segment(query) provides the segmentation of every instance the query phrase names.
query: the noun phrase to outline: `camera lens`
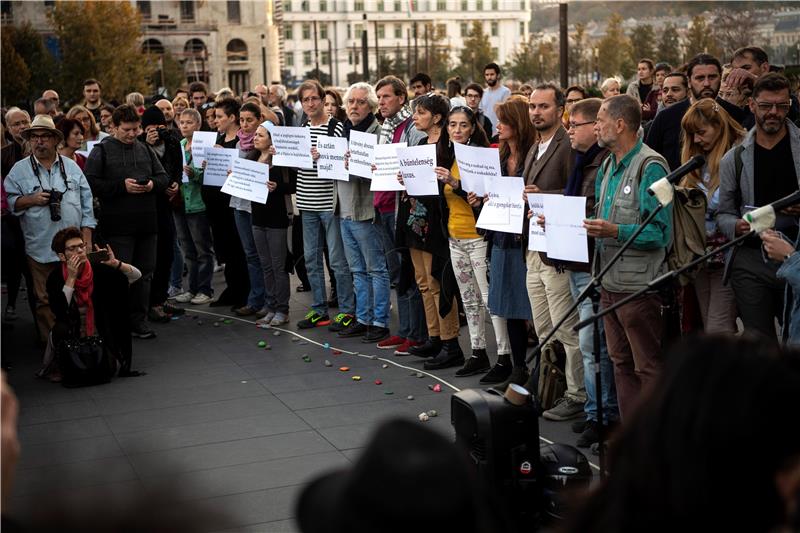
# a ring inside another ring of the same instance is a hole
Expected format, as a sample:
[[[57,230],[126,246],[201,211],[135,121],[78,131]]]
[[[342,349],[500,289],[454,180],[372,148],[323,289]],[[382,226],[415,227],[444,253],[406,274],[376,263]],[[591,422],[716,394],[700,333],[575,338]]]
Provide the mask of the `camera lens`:
[[[63,192],[52,190],[47,192],[51,193],[50,194],[49,201],[49,205],[51,221],[56,222],[61,220],[61,200],[63,196]]]

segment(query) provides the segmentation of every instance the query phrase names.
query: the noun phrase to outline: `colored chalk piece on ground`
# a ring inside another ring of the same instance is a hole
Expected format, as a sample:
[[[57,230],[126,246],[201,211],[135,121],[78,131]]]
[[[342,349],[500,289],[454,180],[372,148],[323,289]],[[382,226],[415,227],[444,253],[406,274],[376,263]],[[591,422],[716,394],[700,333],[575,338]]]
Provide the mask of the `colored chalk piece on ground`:
[[[327,342],[326,341],[323,345],[323,348],[328,349],[330,348],[330,344]]]
[[[350,369],[350,368],[346,366],[343,366],[339,368],[340,371],[345,372],[349,371]]]
[[[280,336],[281,333],[279,331],[275,331],[273,334],[273,336]]]
[[[384,394],[387,395],[393,395],[393,391],[384,391]]]
[[[262,340],[258,342],[258,347],[263,348],[266,346],[266,342]]]
[[[215,327],[220,327],[220,323],[218,322],[214,322],[213,325]]]
[[[226,324],[231,324],[232,322],[232,320],[230,319],[225,319],[224,322]]]
[[[389,365],[384,363],[382,366],[383,370],[384,369],[388,368]]]
[[[435,392],[441,392],[441,385],[437,383],[437,384],[433,386],[432,390]]]
[[[327,367],[331,367],[332,365],[332,364],[329,360],[325,360],[324,363],[325,366]]]
[[[376,379],[374,383],[377,385],[381,385],[382,383],[383,382],[379,379]]]
[[[334,350],[336,349],[332,350],[332,354],[334,355],[338,355],[342,354],[342,351],[340,350]]]
[[[354,377],[353,375],[351,379],[354,381],[361,381],[361,376],[355,375]]]
[[[414,396],[412,395],[408,395],[407,398],[407,400],[414,400]]]

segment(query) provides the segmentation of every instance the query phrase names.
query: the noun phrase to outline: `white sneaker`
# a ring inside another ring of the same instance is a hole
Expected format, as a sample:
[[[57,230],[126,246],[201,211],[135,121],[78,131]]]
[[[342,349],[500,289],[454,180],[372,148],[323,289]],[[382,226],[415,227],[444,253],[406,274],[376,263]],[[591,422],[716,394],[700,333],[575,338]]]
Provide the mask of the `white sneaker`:
[[[278,312],[272,319],[270,323],[271,326],[280,326],[289,323],[289,318],[286,314]]]
[[[257,320],[256,321],[256,325],[261,328],[267,328],[271,325],[270,324],[274,317],[274,313],[269,313],[268,315],[264,317]]]
[[[174,298],[176,302],[181,303],[189,303],[195,296],[194,294],[188,291],[187,291],[180,294]]]
[[[203,293],[199,293],[190,300],[192,304],[197,305],[202,305],[210,303],[212,301],[212,297]]]
[[[182,288],[174,286],[170,286],[168,290],[168,297],[169,299],[173,299],[178,296],[180,295],[184,292]]]

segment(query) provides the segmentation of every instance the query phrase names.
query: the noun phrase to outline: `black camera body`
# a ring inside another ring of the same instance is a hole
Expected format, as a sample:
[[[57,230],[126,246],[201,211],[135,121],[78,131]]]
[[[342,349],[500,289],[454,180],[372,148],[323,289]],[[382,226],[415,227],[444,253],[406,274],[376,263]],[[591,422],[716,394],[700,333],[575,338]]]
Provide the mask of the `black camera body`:
[[[168,129],[166,128],[158,128],[157,131],[158,137],[161,141],[165,141],[170,137],[170,133]]]
[[[49,205],[51,221],[56,222],[61,220],[61,203],[64,193],[60,191],[54,190],[44,190],[42,191],[49,194],[48,205]]]

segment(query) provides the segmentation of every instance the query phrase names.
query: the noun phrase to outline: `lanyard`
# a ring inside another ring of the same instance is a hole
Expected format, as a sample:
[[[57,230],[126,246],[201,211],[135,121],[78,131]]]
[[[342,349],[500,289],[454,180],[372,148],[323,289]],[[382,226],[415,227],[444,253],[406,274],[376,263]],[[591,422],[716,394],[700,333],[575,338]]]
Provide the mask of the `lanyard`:
[[[57,153],[57,159],[61,176],[64,182],[65,188],[64,193],[69,189],[65,167],[61,155]],[[42,182],[37,163],[33,155],[32,154],[29,158],[31,164],[32,170],[39,183],[42,190],[45,190]],[[50,186],[53,186],[52,182]]]

